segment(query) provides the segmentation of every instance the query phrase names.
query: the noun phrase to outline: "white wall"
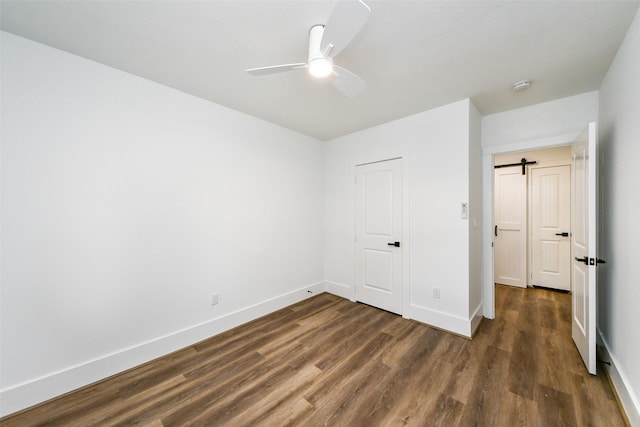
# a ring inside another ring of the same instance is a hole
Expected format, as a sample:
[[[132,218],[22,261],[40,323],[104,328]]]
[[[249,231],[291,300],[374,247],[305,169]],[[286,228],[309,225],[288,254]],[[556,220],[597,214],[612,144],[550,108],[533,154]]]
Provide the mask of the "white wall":
[[[405,268],[403,279],[406,284],[404,315],[436,326],[469,336],[471,327],[469,311],[469,220],[460,219],[461,203],[469,201],[469,151],[470,137],[469,132],[470,100],[465,100],[332,140],[325,143],[325,275],[329,291],[354,299],[354,172],[357,164],[404,156],[406,194],[410,196],[404,211],[409,210],[404,222],[405,231],[410,230],[403,240]],[[441,287],[441,299],[433,299],[433,287]]]
[[[611,360],[611,375],[632,424],[640,427],[640,333],[637,327],[640,323],[640,290],[637,264],[639,251],[637,245],[640,240],[640,225],[637,218],[640,207],[640,169],[637,164],[640,159],[640,60],[640,10],[636,16],[600,88],[599,175],[599,256],[609,262],[598,267],[598,292],[599,303],[598,322],[600,337]]]
[[[321,142],[129,74],[2,32],[2,174],[1,403],[2,415],[134,366],[306,297],[308,288],[323,289],[322,150]],[[220,304],[212,308],[209,303],[211,293],[219,293]]]
[[[508,111],[482,117],[482,147],[486,150],[492,148],[500,152],[504,152],[506,147],[516,151],[530,148],[533,142],[535,147],[554,145],[554,140],[559,140],[555,144],[562,143],[561,139],[572,138],[585,128],[587,122],[597,120],[598,112],[598,92],[594,91]],[[528,90],[535,90],[535,85]]]

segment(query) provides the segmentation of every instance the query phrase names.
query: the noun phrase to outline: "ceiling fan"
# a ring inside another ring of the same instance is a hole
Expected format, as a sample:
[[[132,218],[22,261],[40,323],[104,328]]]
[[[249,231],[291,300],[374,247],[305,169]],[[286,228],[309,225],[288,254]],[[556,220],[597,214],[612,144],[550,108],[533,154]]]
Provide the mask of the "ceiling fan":
[[[309,34],[309,46],[308,61],[304,63],[295,63],[246,69],[247,73],[257,76],[301,69],[307,69],[312,76],[320,78],[326,78],[341,92],[352,99],[366,88],[366,83],[358,76],[346,69],[334,64],[333,58],[345,48],[358,33],[367,20],[371,10],[362,0],[338,0],[336,5],[326,25],[316,25],[311,28]]]

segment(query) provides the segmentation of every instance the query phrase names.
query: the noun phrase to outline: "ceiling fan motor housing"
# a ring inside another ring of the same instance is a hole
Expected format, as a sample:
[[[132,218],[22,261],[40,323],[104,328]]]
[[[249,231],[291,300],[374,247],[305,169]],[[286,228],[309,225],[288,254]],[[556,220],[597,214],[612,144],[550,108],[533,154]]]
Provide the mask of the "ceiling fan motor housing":
[[[323,25],[316,25],[310,29],[309,38],[309,48],[308,65],[310,74],[316,77],[326,77],[333,73],[333,60],[325,53],[321,52],[320,48],[325,26]]]

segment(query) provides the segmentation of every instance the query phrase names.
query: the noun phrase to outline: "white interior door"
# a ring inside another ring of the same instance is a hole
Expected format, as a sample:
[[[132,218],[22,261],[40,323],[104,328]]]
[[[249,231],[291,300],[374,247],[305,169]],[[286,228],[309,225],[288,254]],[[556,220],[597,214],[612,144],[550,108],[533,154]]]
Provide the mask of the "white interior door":
[[[527,271],[526,238],[526,178],[520,167],[512,167],[495,169],[494,193],[495,207],[494,252],[494,272],[495,282],[501,284],[522,287],[527,287],[526,278]]]
[[[386,161],[357,166],[356,171],[356,286],[356,300],[395,313],[402,314],[402,244],[401,240],[402,230],[402,159],[394,159]]]
[[[596,375],[596,271],[596,186],[596,123],[589,123],[588,127],[580,135],[572,145],[572,209],[573,215],[571,240],[573,256],[572,263],[572,337],[588,370],[592,374]]]
[[[531,271],[533,285],[570,291],[571,252],[570,237],[571,200],[570,165],[558,166],[531,169],[531,206],[532,260]]]

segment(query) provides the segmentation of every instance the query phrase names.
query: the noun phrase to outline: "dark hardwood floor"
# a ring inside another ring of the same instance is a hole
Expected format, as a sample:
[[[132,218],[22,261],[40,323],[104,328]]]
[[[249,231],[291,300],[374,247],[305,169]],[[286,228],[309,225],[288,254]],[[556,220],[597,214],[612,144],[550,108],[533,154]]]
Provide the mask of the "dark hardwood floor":
[[[65,425],[228,426],[396,426],[621,426],[625,424],[602,369],[597,377],[588,375],[570,337],[570,296],[548,290],[496,287],[496,320],[484,320],[472,341],[389,313],[328,294],[322,294],[122,374],[0,421],[3,426]]]

